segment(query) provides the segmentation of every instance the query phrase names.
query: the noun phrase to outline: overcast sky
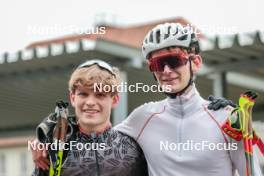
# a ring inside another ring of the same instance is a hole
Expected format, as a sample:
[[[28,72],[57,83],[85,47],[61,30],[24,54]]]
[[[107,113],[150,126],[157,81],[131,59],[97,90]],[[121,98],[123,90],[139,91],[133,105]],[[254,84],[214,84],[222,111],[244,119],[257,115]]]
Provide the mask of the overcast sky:
[[[212,33],[233,33],[258,30],[264,31],[264,9],[264,0],[214,0],[190,1],[184,0],[180,1],[176,0],[161,0],[157,1],[145,0],[135,0],[131,1],[119,0],[47,0],[43,1],[35,0],[1,0],[0,5],[0,19],[1,23],[0,44],[0,54],[6,51],[13,52],[24,48],[29,44],[35,41],[48,39],[65,35],[65,34],[72,33],[76,30],[82,31],[87,28],[91,28],[94,23],[96,14],[107,14],[116,18],[110,18],[121,24],[128,25],[141,23],[179,16],[183,17],[193,24],[201,28],[205,31]],[[53,32],[45,32],[46,29],[53,29]]]

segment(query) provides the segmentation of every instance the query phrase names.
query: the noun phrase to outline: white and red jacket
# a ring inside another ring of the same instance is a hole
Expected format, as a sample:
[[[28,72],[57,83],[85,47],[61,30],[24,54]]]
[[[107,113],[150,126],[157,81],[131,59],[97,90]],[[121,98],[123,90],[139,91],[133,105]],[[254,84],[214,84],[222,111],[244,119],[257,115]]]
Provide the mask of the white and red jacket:
[[[208,102],[202,98],[194,86],[189,92],[179,96],[175,99],[168,98],[162,101],[146,103],[133,111],[125,121],[117,126],[116,129],[134,138],[139,144],[143,150],[148,164],[149,176],[185,176],[189,175],[200,176],[233,176],[236,169],[240,176],[246,176],[246,161],[242,141],[238,142],[225,135],[221,129],[221,125],[224,124],[231,110],[229,107],[215,111],[211,111],[207,109]],[[254,155],[254,167],[255,176],[262,176],[257,157]]]

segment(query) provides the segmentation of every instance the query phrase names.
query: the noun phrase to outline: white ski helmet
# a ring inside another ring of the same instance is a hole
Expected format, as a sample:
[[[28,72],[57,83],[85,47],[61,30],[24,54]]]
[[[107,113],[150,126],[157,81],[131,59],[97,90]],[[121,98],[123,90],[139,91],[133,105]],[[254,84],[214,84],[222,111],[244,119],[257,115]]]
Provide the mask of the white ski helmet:
[[[144,57],[147,58],[149,54],[153,51],[154,51],[168,47],[174,46],[178,46],[183,47],[188,49],[193,46],[195,47],[195,53],[198,54],[199,52],[199,47],[197,38],[191,26],[187,25],[188,26],[183,26],[179,23],[166,23],[164,24],[160,24],[158,25],[150,31],[148,33],[145,37],[143,41],[142,48],[142,52]]]

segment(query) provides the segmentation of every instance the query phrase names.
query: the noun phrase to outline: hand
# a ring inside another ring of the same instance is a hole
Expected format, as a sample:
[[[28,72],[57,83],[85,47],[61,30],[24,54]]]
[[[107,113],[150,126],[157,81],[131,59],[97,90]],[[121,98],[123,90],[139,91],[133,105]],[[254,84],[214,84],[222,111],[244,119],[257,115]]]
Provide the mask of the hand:
[[[215,111],[225,107],[229,105],[235,108],[238,106],[230,100],[228,100],[224,98],[220,97],[221,98],[217,98],[211,95],[208,98],[208,99],[210,102],[209,106],[208,104],[208,109],[213,110]]]
[[[67,117],[68,115],[68,111],[67,106],[70,105],[66,102],[62,101],[57,101],[56,104],[55,113],[51,113],[48,117],[44,118],[44,120],[37,126],[36,130],[37,138],[40,142],[45,143],[45,142],[48,138],[52,138],[53,131],[55,126],[56,126],[57,120],[58,115],[60,115],[64,117]],[[65,108],[65,112],[60,110],[62,109],[60,108]]]
[[[37,126],[36,131],[38,141],[42,142],[40,143],[45,143],[47,140],[48,139],[52,137],[51,135],[52,135],[54,127],[55,127],[57,122],[56,113],[51,113],[48,117],[44,118],[44,120]]]
[[[31,148],[32,158],[36,168],[40,168],[44,170],[48,170],[49,168],[49,161],[47,157],[48,155],[47,150],[46,152],[45,147],[42,147],[45,149],[41,150],[39,150],[43,148],[41,147],[38,147],[40,143],[36,138],[33,142],[34,143],[34,147],[33,149],[31,145]],[[43,144],[40,146],[44,146],[45,145]]]

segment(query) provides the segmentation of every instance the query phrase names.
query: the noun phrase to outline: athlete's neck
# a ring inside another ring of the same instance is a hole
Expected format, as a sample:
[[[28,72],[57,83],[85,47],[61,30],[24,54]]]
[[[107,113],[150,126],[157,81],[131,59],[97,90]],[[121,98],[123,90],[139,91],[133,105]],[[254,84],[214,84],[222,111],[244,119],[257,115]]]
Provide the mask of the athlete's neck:
[[[188,94],[192,89],[194,84],[192,84],[182,93],[184,94]]]
[[[80,131],[85,134],[87,135],[91,135],[92,133],[101,134],[105,131],[111,127],[111,122],[109,121],[101,125],[95,126],[88,126],[80,123],[79,126]]]

